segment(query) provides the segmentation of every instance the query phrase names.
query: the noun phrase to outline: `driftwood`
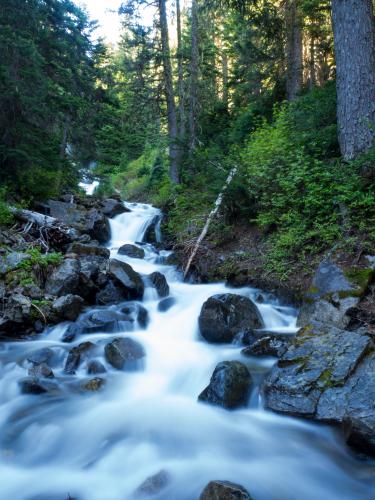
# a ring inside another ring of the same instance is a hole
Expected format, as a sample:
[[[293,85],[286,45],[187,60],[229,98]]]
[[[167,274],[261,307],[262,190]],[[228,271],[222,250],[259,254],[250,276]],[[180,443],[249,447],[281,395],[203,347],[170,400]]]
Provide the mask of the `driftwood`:
[[[29,233],[32,229],[36,229],[38,231],[39,235],[38,243],[48,251],[51,247],[59,249],[63,246],[72,242],[74,234],[74,230],[62,223],[56,218],[36,212],[28,210],[11,207],[9,208],[14,217],[25,224],[23,231],[25,234]]]
[[[186,278],[189,272],[191,266],[202,242],[208,233],[209,227],[212,221],[217,214],[220,208],[226,191],[228,187],[232,181],[237,172],[238,168],[239,167],[235,166],[231,170],[220,193],[217,198],[213,209],[210,213],[207,219],[202,231],[195,244],[186,266],[184,270],[184,279]]]

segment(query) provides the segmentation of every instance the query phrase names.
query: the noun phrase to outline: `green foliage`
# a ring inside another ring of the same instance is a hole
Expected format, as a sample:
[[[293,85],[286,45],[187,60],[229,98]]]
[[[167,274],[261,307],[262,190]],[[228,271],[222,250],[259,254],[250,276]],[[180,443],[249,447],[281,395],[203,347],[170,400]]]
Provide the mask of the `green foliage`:
[[[18,268],[26,271],[30,271],[37,266],[44,268],[50,265],[54,266],[58,266],[62,261],[63,257],[61,253],[55,253],[57,252],[42,254],[39,248],[35,248],[29,249],[26,253],[30,255],[30,259],[22,261],[19,265]]]
[[[14,222],[14,218],[11,212],[10,211],[7,201],[7,193],[5,189],[4,188],[0,188],[0,226],[5,225],[9,225],[13,223]]]

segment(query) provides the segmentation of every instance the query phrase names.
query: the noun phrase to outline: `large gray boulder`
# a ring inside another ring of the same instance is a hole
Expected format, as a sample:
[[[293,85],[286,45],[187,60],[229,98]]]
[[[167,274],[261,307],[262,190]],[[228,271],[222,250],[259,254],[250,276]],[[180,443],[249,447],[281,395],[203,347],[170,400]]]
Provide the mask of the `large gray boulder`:
[[[228,409],[232,409],[246,405],[247,403],[252,382],[250,373],[247,368],[243,363],[236,361],[226,361],[218,364],[214,371],[209,384],[199,396],[199,400]]]
[[[309,325],[313,321],[317,321],[337,327],[345,329],[350,323],[350,312],[359,302],[374,275],[374,270],[370,268],[366,269],[362,268],[350,268],[346,269],[328,260],[321,262],[313,278],[311,286],[305,295],[298,319],[297,324],[302,327]]]
[[[354,430],[347,436],[356,435],[351,444],[360,442],[359,435],[363,431],[363,442],[375,441],[375,387],[373,380],[375,369],[375,353],[373,340],[366,330],[349,331],[320,323],[313,322],[300,331],[291,345],[275,366],[264,384],[265,403],[268,408],[274,411],[294,416],[312,418],[319,421],[335,423],[340,425],[350,423],[349,428]]]
[[[105,357],[108,363],[118,370],[133,370],[139,368],[141,359],[145,356],[145,352],[141,344],[130,338],[116,338],[105,346]]]
[[[159,234],[158,228],[159,228],[161,220],[161,215],[155,215],[148,226],[146,231],[142,240],[142,242],[147,243],[155,244],[160,243]]]
[[[255,304],[249,298],[234,294],[221,294],[212,296],[203,304],[199,318],[199,327],[201,335],[209,342],[216,343],[230,343],[240,334],[248,333],[255,329],[263,328],[264,324],[262,318]]]
[[[68,258],[63,261],[63,263],[54,270],[48,277],[46,281],[45,290],[47,294],[58,296],[73,294],[78,291],[78,289],[80,278],[80,263],[78,259]]]
[[[121,261],[115,259],[111,259],[109,265],[109,275],[115,280],[117,284],[121,286],[125,295],[127,299],[142,299],[144,291],[144,284],[140,275],[136,272],[133,269],[130,265]]]
[[[78,295],[69,294],[61,297],[55,300],[52,306],[54,311],[60,319],[65,320],[71,321],[75,321],[82,311],[84,306],[84,300]]]
[[[217,481],[211,481],[204,489],[200,496],[199,500],[252,500],[252,498],[245,488],[243,486],[227,481]]]
[[[123,202],[110,198],[106,199],[101,202],[101,210],[106,217],[112,218],[116,216],[126,212],[130,212],[130,210],[126,207],[125,206]]]
[[[135,245],[129,244],[125,244],[119,248],[118,253],[120,255],[124,255],[133,258],[143,259],[145,257],[145,253],[143,249]]]

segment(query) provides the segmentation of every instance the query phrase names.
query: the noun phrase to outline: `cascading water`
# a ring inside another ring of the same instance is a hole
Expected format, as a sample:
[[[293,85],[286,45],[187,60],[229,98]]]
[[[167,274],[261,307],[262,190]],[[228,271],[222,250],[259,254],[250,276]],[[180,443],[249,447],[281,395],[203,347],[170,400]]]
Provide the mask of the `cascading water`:
[[[148,225],[160,213],[149,205],[129,204],[130,211],[111,221],[112,231],[111,253],[144,275],[158,270],[166,276],[175,304],[166,313],[158,310],[159,301],[153,289],[146,289],[143,305],[149,312],[150,321],[146,330],[134,326],[132,331],[109,333],[99,331],[81,336],[68,346],[60,340],[68,325],[63,324],[44,332],[38,340],[3,344],[1,348],[0,415],[0,498],[20,500],[65,500],[69,495],[80,500],[124,500],[133,498],[134,491],[149,477],[163,470],[168,476],[165,487],[151,498],[167,500],[197,500],[201,491],[208,481],[215,479],[229,480],[244,485],[256,500],[374,499],[374,467],[369,463],[362,463],[353,458],[343,445],[341,439],[330,429],[263,411],[258,389],[254,390],[247,408],[229,411],[197,402],[197,397],[208,382],[216,364],[223,360],[240,360],[248,365],[256,381],[272,366],[273,359],[244,358],[236,345],[210,345],[198,338],[197,319],[203,302],[211,295],[229,291],[223,284],[201,285],[185,284],[174,267],[160,264],[160,256],[151,245],[144,245],[145,260],[117,256],[118,246],[141,241]],[[90,340],[98,346],[97,356],[104,365],[103,347],[111,337],[130,337],[140,342],[146,351],[143,370],[132,372],[116,371],[107,364],[106,385],[100,392],[82,394],[77,388],[77,378],[87,379],[86,364],[82,364],[74,377],[64,374],[63,363],[71,346]],[[30,353],[43,346],[54,350],[54,373],[61,390],[47,395],[21,395],[17,381],[24,376]],[[296,312],[266,297],[265,303],[258,305],[267,328],[293,333],[295,329]],[[255,299],[258,291],[247,287],[234,292]],[[111,306],[110,311],[121,306]]]

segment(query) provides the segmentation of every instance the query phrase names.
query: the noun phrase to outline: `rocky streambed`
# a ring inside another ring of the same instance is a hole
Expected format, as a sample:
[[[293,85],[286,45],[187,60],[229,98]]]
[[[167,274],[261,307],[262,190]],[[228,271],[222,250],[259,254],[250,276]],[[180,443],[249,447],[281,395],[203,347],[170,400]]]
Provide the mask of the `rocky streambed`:
[[[375,491],[375,464],[368,456],[374,453],[375,412],[373,382],[375,363],[371,325],[364,313],[363,302],[373,291],[372,259],[355,274],[328,260],[321,264],[299,311],[260,290],[247,287],[231,289],[222,284],[195,285],[183,282],[170,253],[160,247],[160,211],[146,204],[124,204],[119,200],[73,199],[69,197],[40,206],[39,210],[64,225],[65,242],[43,234],[42,243],[50,245],[48,254],[35,250],[41,243],[40,227],[27,225],[2,235],[1,286],[4,306],[0,317],[0,404],[2,497],[32,500],[77,498],[81,500],[146,498],[167,499],[314,499],[318,496],[327,499],[373,498]]]

